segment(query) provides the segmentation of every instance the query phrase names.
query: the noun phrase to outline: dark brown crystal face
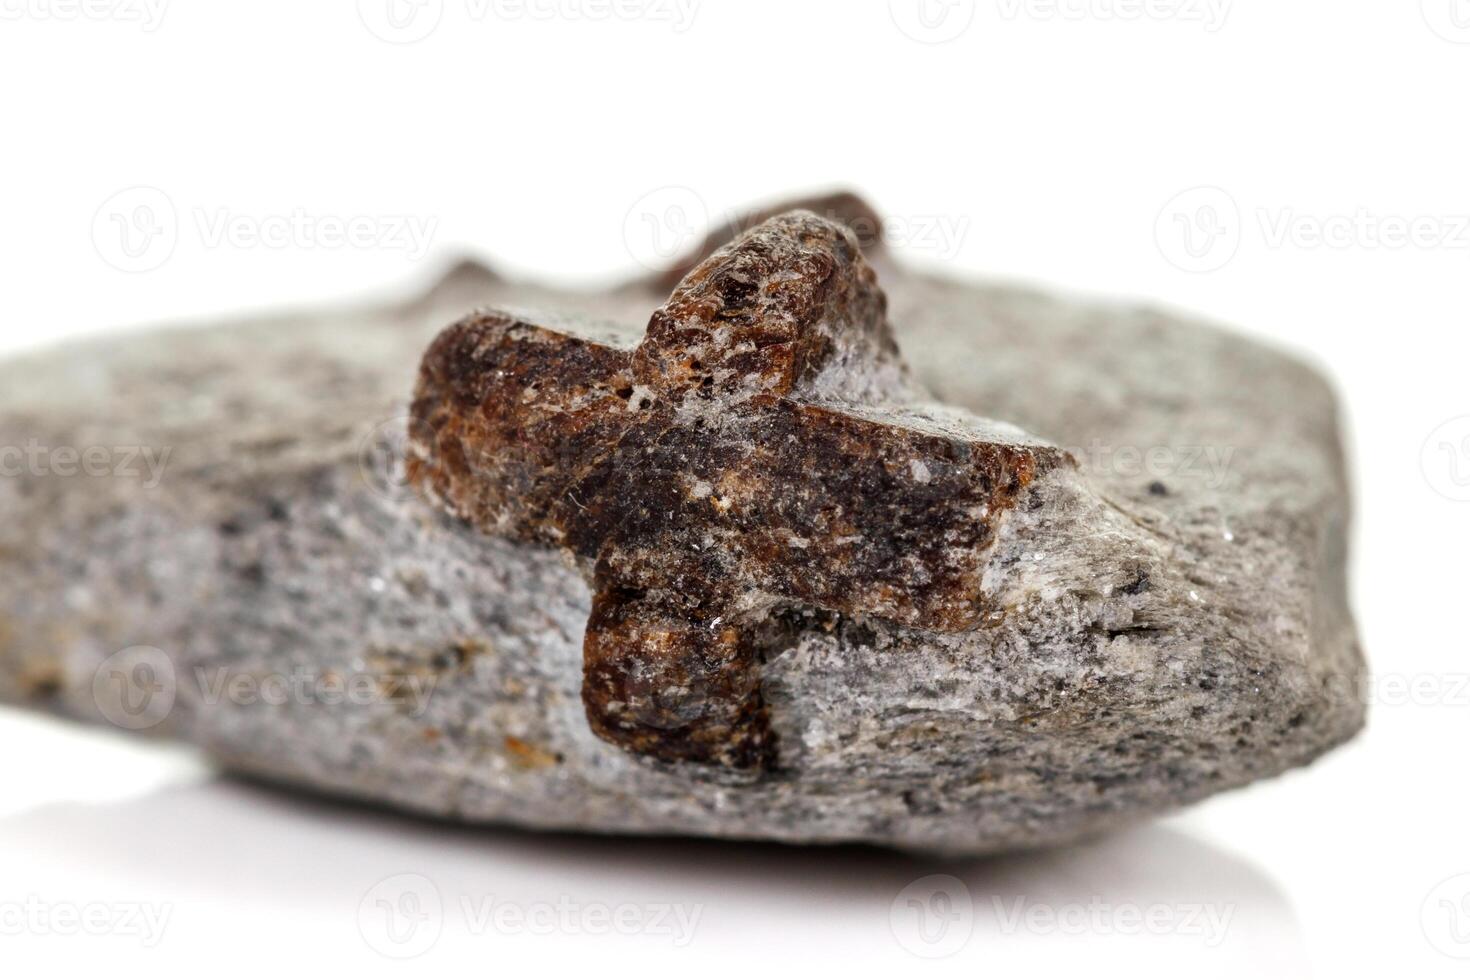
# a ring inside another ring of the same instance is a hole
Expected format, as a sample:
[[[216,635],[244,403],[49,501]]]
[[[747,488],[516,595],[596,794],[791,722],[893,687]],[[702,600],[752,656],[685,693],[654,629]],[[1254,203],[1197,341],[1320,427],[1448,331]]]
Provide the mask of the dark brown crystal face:
[[[1039,472],[1067,459],[1060,451],[995,432],[978,420],[916,401],[886,318],[886,301],[849,230],[800,210],[773,218],[711,255],[680,282],[636,346],[613,333],[497,312],[474,314],[445,330],[424,357],[413,414],[409,477],[429,500],[484,531],[570,551],[590,574],[595,595],[584,642],[584,702],[592,729],[607,741],[652,758],[754,770],[772,766],[778,757],[760,688],[761,651],[780,639],[770,613],[782,606],[807,607],[938,631],[974,629],[986,610],[981,580],[998,519]]]

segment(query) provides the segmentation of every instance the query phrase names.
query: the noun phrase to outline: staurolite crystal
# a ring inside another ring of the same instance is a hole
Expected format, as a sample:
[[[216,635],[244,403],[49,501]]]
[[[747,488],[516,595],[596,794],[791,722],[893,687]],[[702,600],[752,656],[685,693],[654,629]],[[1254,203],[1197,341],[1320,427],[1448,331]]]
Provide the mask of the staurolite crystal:
[[[886,317],[886,301],[850,232],[807,211],[768,220],[694,269],[656,313],[636,347],[611,330],[552,329],[506,313],[478,313],[448,329],[430,348],[420,376],[409,474],[431,499],[484,531],[564,550],[587,567],[594,598],[586,631],[583,697],[593,730],[609,741],[654,758],[714,763],[732,768],[779,768],[779,755],[761,694],[760,663],[794,644],[801,630],[780,611],[815,610],[952,633],[971,630],[991,611],[983,581],[995,529],[1036,476],[1066,459],[1064,453],[969,415],[913,402]]]
[[[0,447],[26,447],[0,481],[0,697],[196,743],[231,769],[459,819],[605,831],[880,843],[978,853],[1069,840],[1306,763],[1361,726],[1360,660],[1343,584],[1347,505],[1333,396],[1317,375],[1291,358],[1217,329],[1134,307],[1106,306],[910,273],[884,252],[871,208],[844,194],[721,231],[675,273],[599,293],[554,291],[463,264],[415,302],[98,339],[0,365]]]

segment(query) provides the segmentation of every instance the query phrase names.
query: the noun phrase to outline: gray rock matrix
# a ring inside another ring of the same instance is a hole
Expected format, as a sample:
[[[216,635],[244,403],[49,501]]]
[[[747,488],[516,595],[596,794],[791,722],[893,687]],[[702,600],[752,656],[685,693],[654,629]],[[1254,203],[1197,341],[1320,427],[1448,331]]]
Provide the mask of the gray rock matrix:
[[[970,632],[935,633],[862,617],[797,611],[796,639],[763,662],[760,683],[780,749],[780,767],[754,776],[637,757],[593,736],[581,705],[582,637],[592,599],[582,574],[556,551],[484,534],[429,507],[403,482],[406,418],[420,356],[440,329],[477,307],[544,310],[640,325],[668,296],[667,276],[596,293],[555,290],[463,263],[413,301],[107,336],[15,358],[0,366],[0,699],[197,745],[230,770],[446,818],[548,829],[875,844],[976,854],[1071,841],[1308,763],[1361,728],[1363,663],[1344,592],[1349,504],[1333,394],[1319,375],[1293,358],[1229,332],[1143,307],[1103,304],[907,271],[874,243],[867,248],[914,381],[940,401],[1069,450],[1078,465],[1049,470],[999,525],[983,581],[996,613]]]

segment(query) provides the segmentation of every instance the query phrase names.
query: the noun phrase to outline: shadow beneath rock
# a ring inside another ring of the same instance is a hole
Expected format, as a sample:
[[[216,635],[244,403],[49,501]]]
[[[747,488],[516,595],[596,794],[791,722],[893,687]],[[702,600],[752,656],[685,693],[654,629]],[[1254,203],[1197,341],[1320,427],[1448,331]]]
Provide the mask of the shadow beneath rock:
[[[986,965],[1031,964],[1042,946],[1049,967],[1084,966],[1101,953],[1134,961],[1158,954],[1197,966],[1202,952],[1225,974],[1245,969],[1306,973],[1295,917],[1281,891],[1266,873],[1248,861],[1161,822],[1089,843],[998,858],[945,860],[858,846],[808,847],[677,838],[605,837],[447,824],[285,791],[231,778],[219,778],[109,805],[53,804],[0,821],[0,847],[43,855],[47,864],[102,869],[174,897],[177,901],[350,917],[388,880],[409,876],[437,892],[447,917],[462,916],[467,929],[486,897],[525,908],[559,902],[584,907],[673,905],[700,910],[700,937],[719,949],[737,949],[783,935],[860,950],[870,942],[920,957],[983,953]]]

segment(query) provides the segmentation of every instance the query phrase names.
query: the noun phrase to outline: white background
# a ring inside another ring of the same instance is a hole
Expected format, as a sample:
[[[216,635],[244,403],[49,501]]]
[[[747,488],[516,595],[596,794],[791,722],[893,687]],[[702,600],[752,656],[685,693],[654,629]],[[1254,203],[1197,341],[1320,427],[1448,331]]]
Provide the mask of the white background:
[[[1088,847],[999,861],[947,863],[875,853],[551,837],[452,829],[278,794],[215,778],[190,755],[13,712],[0,713],[0,960],[8,977],[90,972],[169,977],[219,971],[385,976],[425,970],[504,976],[655,968],[691,976],[892,974],[925,965],[962,977],[1027,976],[1464,976],[1470,967],[1470,876],[1465,748],[1470,742],[1465,556],[1470,517],[1470,226],[1470,3],[1465,0],[1034,0],[826,2],[623,0],[605,17],[596,0],[417,0],[388,20],[386,1],[172,0],[0,0],[0,348],[144,322],[417,289],[456,254],[475,251],[506,272],[595,283],[633,272],[654,246],[648,214],[670,235],[770,196],[838,185],[860,189],[893,222],[897,252],[912,261],[1187,307],[1308,353],[1334,377],[1345,400],[1358,493],[1353,594],[1376,679],[1369,731],[1315,766]],[[928,874],[953,874],[950,931],[928,946],[907,917],[905,886]],[[410,892],[443,908],[406,947],[382,935],[374,902]],[[571,931],[481,922],[486,900],[537,916],[560,904]],[[93,907],[104,934],[72,936],[24,911]],[[650,918],[666,904],[699,918],[687,944]],[[592,936],[600,915],[625,904],[643,932]],[[1170,932],[1136,934],[1126,914],[1156,906]],[[319,233],[356,218],[364,241],[344,246]],[[162,936],[139,935],[133,912],[166,915]],[[1186,920],[1196,913],[1230,920],[1222,938]],[[422,242],[393,231],[406,217],[431,230]]]

